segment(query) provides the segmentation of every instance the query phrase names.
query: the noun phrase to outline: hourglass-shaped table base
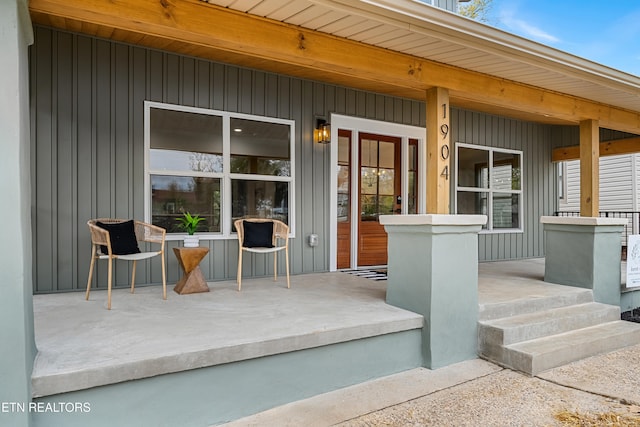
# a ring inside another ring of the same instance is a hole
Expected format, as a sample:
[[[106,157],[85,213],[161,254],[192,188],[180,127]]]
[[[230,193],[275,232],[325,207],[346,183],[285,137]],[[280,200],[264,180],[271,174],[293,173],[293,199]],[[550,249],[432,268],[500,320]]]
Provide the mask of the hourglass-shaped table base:
[[[200,261],[209,253],[209,248],[199,247],[192,248],[178,247],[173,249],[177,259],[184,273],[182,277],[174,288],[175,292],[182,295],[186,294],[210,291],[199,265]]]

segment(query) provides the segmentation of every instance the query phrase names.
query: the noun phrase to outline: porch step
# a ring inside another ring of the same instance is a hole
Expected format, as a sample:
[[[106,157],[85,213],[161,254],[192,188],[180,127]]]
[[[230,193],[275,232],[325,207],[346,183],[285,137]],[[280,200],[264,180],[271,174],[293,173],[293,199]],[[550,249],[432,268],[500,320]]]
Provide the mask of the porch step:
[[[531,290],[536,294],[524,298],[508,299],[503,302],[493,302],[485,304],[481,304],[479,308],[479,317],[480,321],[485,321],[520,315],[530,313],[535,313],[545,310],[593,302],[593,295],[591,290],[581,288],[559,285],[544,284],[540,289],[535,288]],[[514,285],[513,292],[521,292]],[[503,291],[502,287],[499,291]]]
[[[505,361],[504,365],[523,372],[535,375],[546,370],[572,362],[640,343],[640,325],[630,322],[619,320],[564,333],[511,345],[505,348]]]
[[[592,292],[588,290],[570,291],[552,296],[542,297],[535,296],[512,302],[510,308],[503,307],[493,308],[478,324],[479,352],[482,357],[504,366],[534,375],[546,370],[588,357],[631,345],[640,343],[640,325],[621,321],[619,307],[593,302]],[[498,312],[507,313],[521,313],[498,318],[493,318]]]
[[[591,302],[584,304],[580,304],[498,319],[480,323],[479,328],[483,344],[494,345],[507,345],[566,332],[579,328],[592,326],[606,322],[620,320],[620,310],[615,306]]]

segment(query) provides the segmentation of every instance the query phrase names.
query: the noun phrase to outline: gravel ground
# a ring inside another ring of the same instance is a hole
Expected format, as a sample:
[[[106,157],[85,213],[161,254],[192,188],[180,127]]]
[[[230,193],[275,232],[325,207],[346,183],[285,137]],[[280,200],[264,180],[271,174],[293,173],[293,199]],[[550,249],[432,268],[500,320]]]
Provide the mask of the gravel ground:
[[[382,426],[558,426],[566,426],[553,415],[566,411],[587,416],[609,413],[630,417],[613,423],[607,422],[591,424],[570,424],[583,425],[640,426],[640,346],[633,346],[621,350],[589,358],[541,373],[538,377],[532,377],[506,369],[397,405],[339,424],[343,427]]]
[[[639,416],[640,407],[633,404],[622,403],[618,400],[570,388],[539,378],[531,377],[509,370],[502,371],[444,390],[345,422],[337,425],[344,427],[369,426],[552,426],[563,426],[553,415],[564,410],[584,414],[598,414],[612,411],[617,414]]]
[[[626,401],[640,406],[640,346],[632,346],[612,352],[582,360],[541,373],[538,377],[557,383],[595,394],[613,397],[618,400]]]

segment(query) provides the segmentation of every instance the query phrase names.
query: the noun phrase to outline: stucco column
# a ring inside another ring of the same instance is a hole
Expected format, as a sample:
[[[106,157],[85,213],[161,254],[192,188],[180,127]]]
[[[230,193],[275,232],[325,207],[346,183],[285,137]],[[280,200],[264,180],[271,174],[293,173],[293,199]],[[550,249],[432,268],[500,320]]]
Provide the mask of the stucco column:
[[[32,295],[30,166],[29,149],[30,145],[29,128],[29,92],[28,87],[29,71],[27,57],[28,45],[33,42],[32,30],[26,0],[0,1],[0,51],[3,57],[0,66],[0,189],[4,208],[0,210],[0,221],[3,225],[0,246],[0,285],[2,289],[0,301],[0,402],[0,425],[29,426],[31,419],[28,410],[24,411],[10,404],[23,404],[27,409],[31,398],[31,373],[36,352],[34,338]]]
[[[544,227],[545,245],[545,281],[553,283],[592,289],[595,301],[614,305],[620,305],[621,278],[621,260],[622,232],[627,219],[613,218],[587,217],[566,217],[544,216],[540,220]]]
[[[424,315],[422,338],[424,366],[433,369],[477,357],[478,291],[477,287],[478,265],[478,233],[487,220],[486,216],[478,215],[409,215],[381,216],[380,220],[388,234],[388,274],[386,299],[389,304]]]

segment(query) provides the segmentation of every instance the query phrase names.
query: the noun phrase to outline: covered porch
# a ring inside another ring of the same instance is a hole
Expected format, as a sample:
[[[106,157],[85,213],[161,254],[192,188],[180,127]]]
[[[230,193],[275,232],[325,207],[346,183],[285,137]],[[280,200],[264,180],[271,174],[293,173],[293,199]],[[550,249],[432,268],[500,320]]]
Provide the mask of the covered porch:
[[[170,292],[168,300],[163,302],[159,286],[141,287],[132,296],[127,289],[114,290],[112,311],[106,310],[106,291],[93,291],[89,303],[77,292],[34,296],[35,337],[39,352],[32,376],[33,394],[36,401],[55,402],[61,400],[91,402],[91,415],[119,425],[130,425],[138,416],[147,423],[155,420],[161,425],[179,422],[183,426],[186,413],[193,425],[217,424],[320,393],[421,366],[420,333],[423,323],[423,316],[385,304],[386,282],[343,272],[293,275],[290,290],[283,281],[264,278],[246,280],[240,293],[233,281],[209,282],[210,292],[185,295]],[[478,282],[480,319],[558,298],[578,298],[587,290],[544,283],[544,259],[480,263]],[[72,414],[65,417],[39,414],[37,425],[51,425],[52,420],[67,425],[87,425],[87,414]],[[170,411],[177,418],[169,419],[162,408],[179,401],[180,408]],[[60,324],[72,324],[76,327],[58,328]]]
[[[13,425],[114,425],[199,425],[214,424],[312,394],[415,367],[421,363],[419,317],[394,309],[375,324],[379,310],[386,311],[383,286],[368,311],[360,299],[375,284],[358,285],[354,295],[344,292],[322,297],[319,289],[346,288],[343,272],[333,284],[311,285],[312,274],[296,276],[290,291],[256,280],[239,296],[230,282],[212,282],[213,293],[161,300],[156,288],[140,289],[135,296],[116,291],[113,312],[104,311],[98,292],[89,304],[77,293],[31,296],[34,289],[40,292],[78,288],[72,278],[84,277],[82,253],[84,221],[107,212],[142,218],[149,199],[141,183],[145,173],[145,100],[294,120],[297,137],[296,207],[298,272],[326,271],[329,257],[306,244],[307,235],[318,233],[323,244],[335,235],[328,221],[327,186],[331,186],[328,149],[311,143],[315,120],[333,112],[426,126],[427,146],[421,156],[436,159],[422,188],[426,212],[455,213],[449,205],[451,156],[456,141],[478,144],[510,142],[540,161],[526,171],[541,171],[541,182],[548,184],[549,203],[537,203],[535,196],[545,191],[531,178],[530,204],[543,210],[529,213],[524,242],[496,242],[494,247],[524,247],[530,252],[514,254],[520,258],[541,254],[542,228],[536,225],[539,217],[554,211],[554,181],[547,155],[558,140],[593,152],[597,146],[597,128],[638,135],[638,78],[491,29],[437,9],[411,2],[271,1],[273,14],[230,9],[227,2],[180,1],[87,3],[80,1],[11,1],[0,7],[8,36],[2,41],[8,59],[3,69],[7,144],[3,149],[5,196],[8,228],[2,257],[7,291],[3,303],[3,401],[40,402],[91,402],[91,414],[13,414]],[[347,21],[376,28],[364,38],[345,33],[334,24]],[[210,246],[221,254],[234,254],[233,244],[221,238]],[[308,15],[331,18],[322,28],[307,20]],[[598,154],[580,154],[584,164],[596,164]],[[235,266],[233,255],[222,255],[214,261]],[[638,141],[613,141],[623,152]],[[305,291],[314,309],[294,299]],[[501,129],[470,132],[490,122]],[[597,168],[591,167],[582,175],[597,179]],[[41,169],[41,156],[50,154],[50,165]],[[302,13],[285,13],[294,2]],[[598,187],[584,192],[593,201]],[[28,47],[38,38],[30,60]],[[397,38],[414,41],[395,45]],[[224,264],[211,269],[224,272]]]

